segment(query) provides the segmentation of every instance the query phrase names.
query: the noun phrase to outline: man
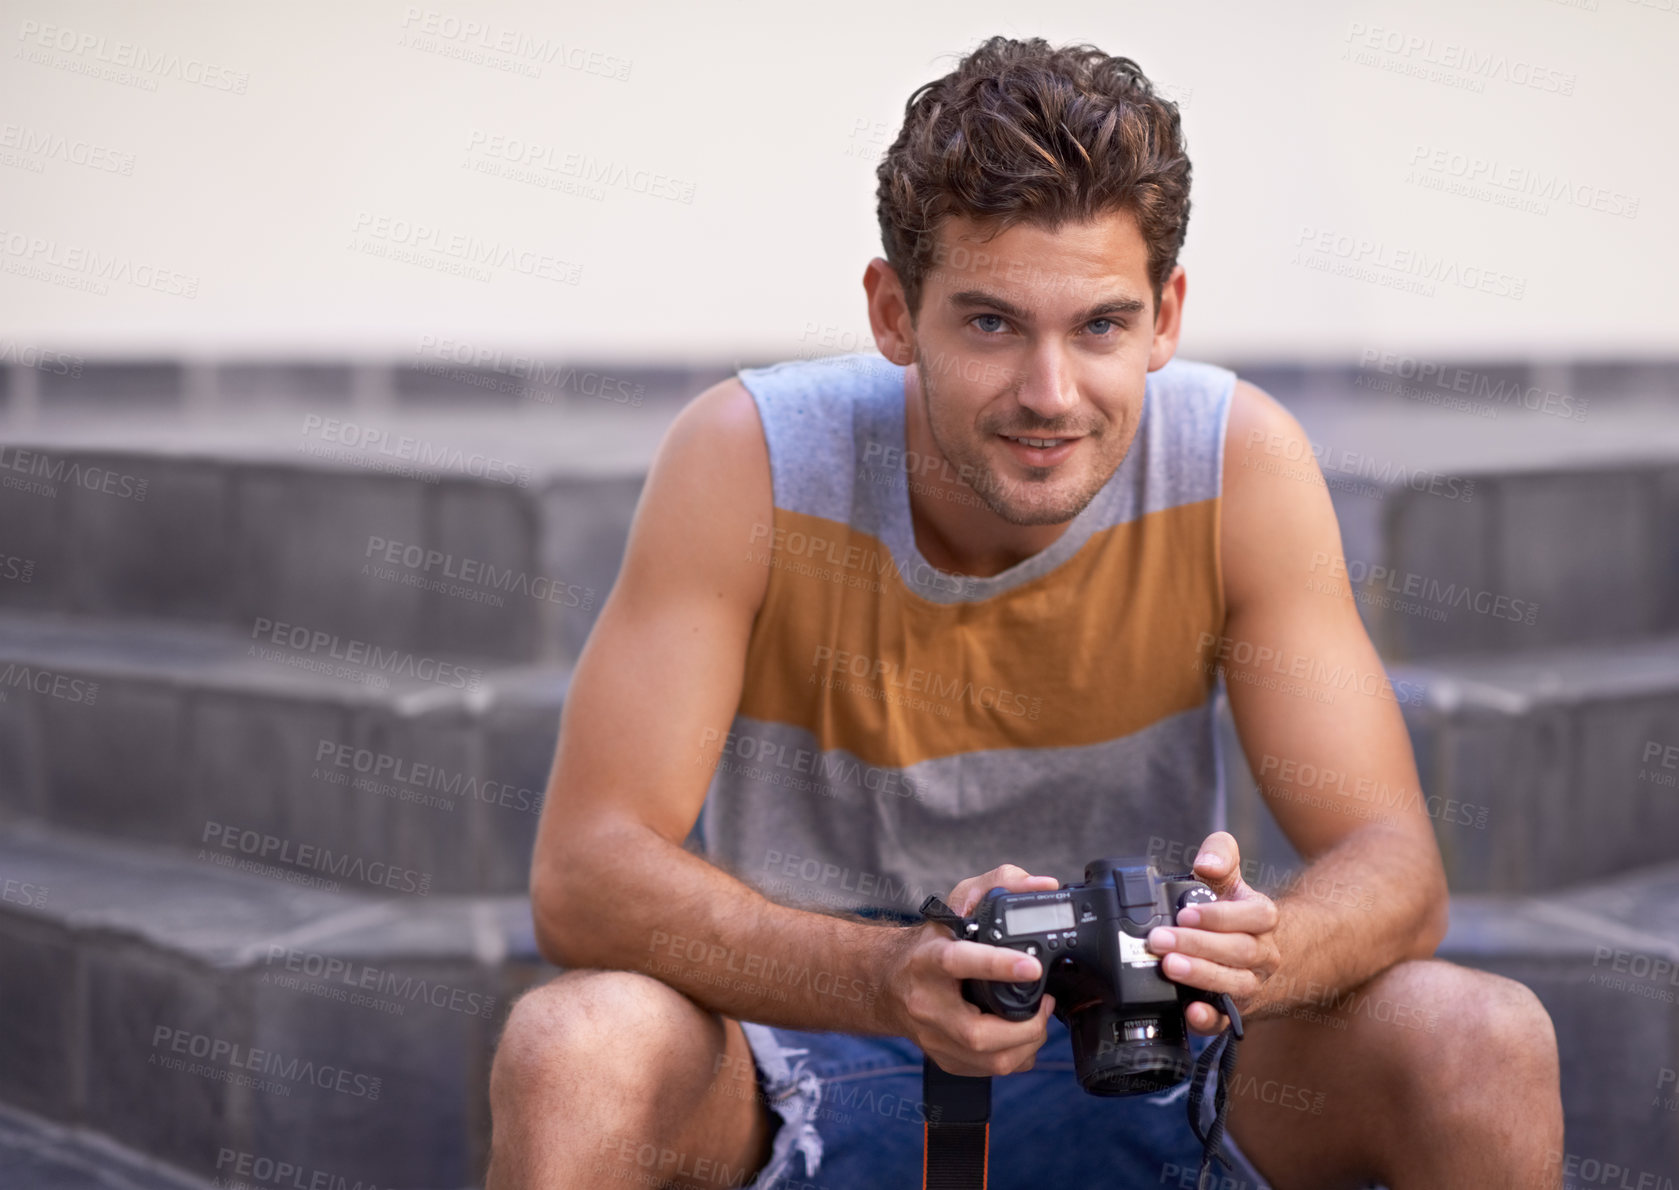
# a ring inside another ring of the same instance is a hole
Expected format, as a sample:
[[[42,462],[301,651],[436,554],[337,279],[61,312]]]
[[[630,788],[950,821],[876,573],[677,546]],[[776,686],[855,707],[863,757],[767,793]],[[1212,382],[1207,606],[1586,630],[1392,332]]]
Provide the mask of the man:
[[[1034,979],[1039,960],[905,922],[928,891],[967,913],[988,888],[1053,889],[1099,857],[1148,853],[1207,882],[1221,898],[1148,937],[1169,979],[1231,995],[1248,1028],[1230,1090],[1231,1187],[1556,1187],[1562,1135],[1557,1060],[1549,1017],[1522,985],[1430,959],[1445,929],[1447,891],[1402,718],[1345,584],[1322,594],[1340,533],[1303,431],[1275,401],[1221,369],[1173,360],[1183,320],[1189,176],[1177,115],[1130,62],[1093,49],[994,38],[916,95],[878,173],[884,248],[862,278],[880,360],[857,356],[750,370],[701,394],[672,425],[648,477],[620,576],[577,666],[534,856],[531,894],[540,947],[565,973],[517,1001],[494,1059],[490,1190],[614,1185],[887,1187],[913,1184],[921,1155],[920,1054],[953,1073],[994,1075],[992,1186],[1192,1185],[1198,1151],[1178,1091],[1110,1100],[1079,1090],[1052,997],[1025,1023],[982,1014],[960,996],[960,979]],[[1234,837],[1222,831],[1212,713],[1219,675],[1271,810],[1309,867],[1274,900],[1248,884]],[[1200,1045],[1223,1026],[1221,1014],[1198,1002],[1187,1013]],[[1355,790],[1406,791],[1373,817]]]

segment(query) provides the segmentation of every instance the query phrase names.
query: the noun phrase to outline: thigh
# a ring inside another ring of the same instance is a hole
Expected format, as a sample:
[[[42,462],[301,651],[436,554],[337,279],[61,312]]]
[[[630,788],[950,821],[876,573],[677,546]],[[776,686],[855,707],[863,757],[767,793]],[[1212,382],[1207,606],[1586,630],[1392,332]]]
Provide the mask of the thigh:
[[[1249,1024],[1229,1093],[1229,1127],[1232,1135],[1279,1190],[1307,1187],[1361,1190],[1377,1177],[1377,1154],[1415,1141],[1404,1134],[1418,1122],[1405,1099],[1402,1071],[1427,1066],[1444,1076],[1457,1067],[1449,1004],[1440,1003],[1441,976],[1453,972],[1450,964],[1429,960],[1399,963],[1354,990],[1306,989],[1306,1002],[1287,1015]]]
[[[740,1021],[708,1013],[708,1044],[706,1048],[706,1070],[698,1081],[703,1091],[689,1099],[673,1139],[676,1168],[665,1172],[665,1185],[713,1190],[720,1186],[741,1186],[767,1160],[776,1126],[774,1115],[756,1088],[752,1052]],[[672,1160],[672,1152],[662,1152],[658,1158],[667,1167]],[[646,1157],[645,1151],[638,1151],[638,1165]]]

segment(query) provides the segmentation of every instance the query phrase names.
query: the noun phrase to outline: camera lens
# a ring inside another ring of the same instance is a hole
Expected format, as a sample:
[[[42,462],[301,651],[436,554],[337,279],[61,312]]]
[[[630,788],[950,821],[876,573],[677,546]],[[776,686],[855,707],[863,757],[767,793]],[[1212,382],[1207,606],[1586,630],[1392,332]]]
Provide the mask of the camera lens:
[[[1143,1013],[1097,1004],[1073,1015],[1069,1023],[1077,1076],[1085,1091],[1098,1095],[1119,1096],[1154,1092],[1174,1086],[1189,1076],[1192,1065],[1181,1011]]]

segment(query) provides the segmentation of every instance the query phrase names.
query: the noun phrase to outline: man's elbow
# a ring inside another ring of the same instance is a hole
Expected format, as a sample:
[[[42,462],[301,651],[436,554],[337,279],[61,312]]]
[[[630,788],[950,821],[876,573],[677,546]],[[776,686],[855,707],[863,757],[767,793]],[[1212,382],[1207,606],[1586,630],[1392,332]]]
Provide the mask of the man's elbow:
[[[1432,958],[1446,936],[1449,924],[1449,892],[1443,868],[1436,859],[1424,895],[1421,910],[1421,921],[1412,951],[1405,957],[1419,959]]]
[[[587,916],[576,904],[555,864],[534,863],[532,870],[530,886],[532,917],[536,949],[541,958],[554,966],[564,969],[595,965],[586,949],[587,931],[575,928],[576,921]]]

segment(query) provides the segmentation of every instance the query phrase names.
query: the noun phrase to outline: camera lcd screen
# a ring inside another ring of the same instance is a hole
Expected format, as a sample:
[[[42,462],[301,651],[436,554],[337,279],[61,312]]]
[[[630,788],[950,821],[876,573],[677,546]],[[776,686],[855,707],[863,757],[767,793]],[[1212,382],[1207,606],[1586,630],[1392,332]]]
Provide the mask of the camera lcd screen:
[[[1071,929],[1075,924],[1071,901],[1055,901],[1005,909],[1005,926],[1010,935],[1034,934],[1052,930]]]

